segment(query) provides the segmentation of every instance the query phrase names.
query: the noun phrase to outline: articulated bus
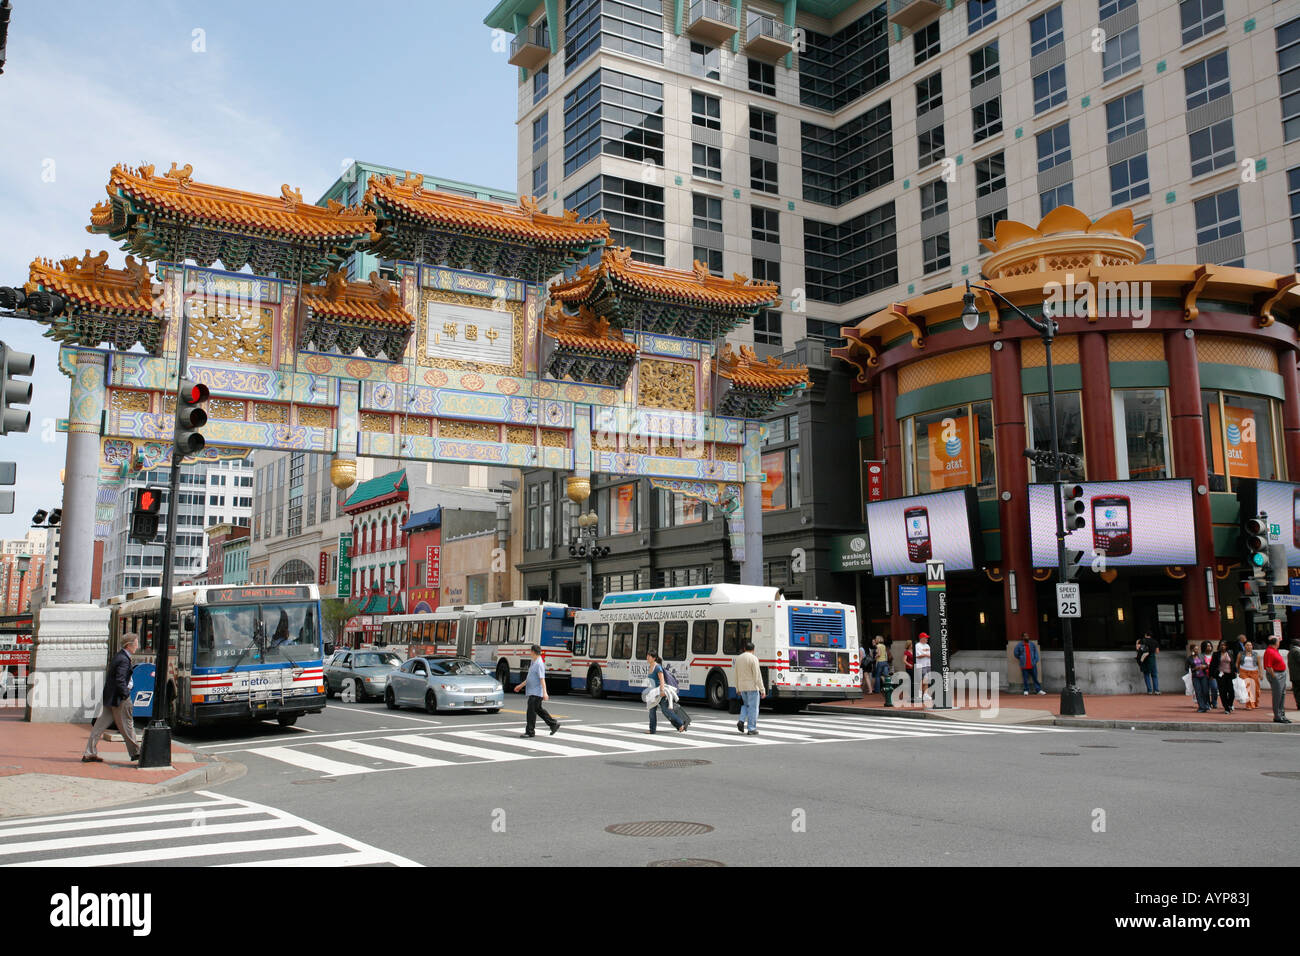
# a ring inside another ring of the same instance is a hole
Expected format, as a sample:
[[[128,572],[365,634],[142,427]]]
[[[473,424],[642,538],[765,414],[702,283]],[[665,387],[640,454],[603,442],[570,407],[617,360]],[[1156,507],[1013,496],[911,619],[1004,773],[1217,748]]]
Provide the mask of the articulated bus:
[[[173,592],[170,629],[168,674],[155,682],[155,693],[162,693],[171,726],[199,726],[221,721],[277,719],[281,726],[291,726],[304,713],[320,713],[326,706],[320,600],[316,585],[210,586],[179,589]],[[115,651],[127,633],[135,633],[142,641],[132,663],[150,663],[155,659],[160,592],[157,587],[110,599]]]
[[[508,693],[523,679],[531,662],[530,646],[535,643],[541,646],[548,673],[548,689],[558,693],[567,692],[570,659],[574,632],[574,614],[579,610],[560,603],[531,601],[509,601],[483,604],[473,611],[474,635],[471,656],[474,661],[498,679]]]
[[[647,675],[646,653],[655,650],[678,680],[682,698],[703,700],[719,710],[735,695],[734,662],[748,640],[753,640],[770,698],[778,709],[793,710],[811,702],[861,698],[856,608],[836,603],[782,599],[777,588],[726,584],[707,586],[612,593],[605,596],[598,610],[577,611],[570,670],[570,686],[599,698],[610,692],[640,693]]]
[[[426,656],[470,656],[474,633],[474,618],[479,609],[478,605],[457,605],[439,608],[431,612],[389,616],[384,619],[376,648],[397,653],[406,658]]]

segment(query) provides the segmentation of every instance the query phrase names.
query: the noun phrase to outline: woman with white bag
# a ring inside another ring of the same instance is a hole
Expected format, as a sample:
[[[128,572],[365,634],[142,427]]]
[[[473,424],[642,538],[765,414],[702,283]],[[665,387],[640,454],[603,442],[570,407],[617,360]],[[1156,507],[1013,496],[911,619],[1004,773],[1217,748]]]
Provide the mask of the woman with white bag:
[[[674,713],[677,701],[676,689],[665,680],[665,669],[655,652],[649,651],[646,656],[646,662],[650,669],[647,678],[647,689],[642,693],[649,712],[649,727],[646,734],[655,734],[657,726],[657,713],[661,706],[669,720],[678,732],[682,732],[686,724]]]
[[[1260,657],[1253,649],[1253,644],[1248,640],[1238,658],[1237,667],[1241,679],[1245,685],[1245,708],[1249,710],[1257,709],[1260,693]]]

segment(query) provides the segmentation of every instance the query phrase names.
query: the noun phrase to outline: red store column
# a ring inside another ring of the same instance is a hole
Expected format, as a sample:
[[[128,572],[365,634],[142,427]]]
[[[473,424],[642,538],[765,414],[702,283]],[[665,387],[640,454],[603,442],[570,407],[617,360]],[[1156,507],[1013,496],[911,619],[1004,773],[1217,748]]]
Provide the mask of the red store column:
[[[1038,618],[1035,587],[1032,572],[1027,494],[1028,478],[1028,462],[1022,452],[1027,446],[1024,398],[1021,385],[1020,343],[1016,339],[996,342],[991,353],[994,432],[999,493],[1010,492],[1010,499],[999,499],[999,521],[1001,542],[1005,635],[1009,646],[1020,639],[1021,632],[1038,637]],[[1012,584],[1015,580],[1016,610],[1012,609]]]
[[[1107,338],[1102,332],[1082,332],[1078,337],[1082,384],[1081,404],[1083,420],[1085,461],[1087,478],[1093,481],[1116,480],[1117,472]]]
[[[1188,641],[1219,640],[1219,613],[1209,608],[1205,570],[1214,566],[1213,529],[1209,494],[1199,494],[1199,489],[1208,488],[1207,454],[1201,406],[1199,371],[1195,339],[1190,330],[1176,330],[1165,333],[1165,349],[1170,382],[1169,393],[1169,408],[1175,477],[1191,479],[1197,565],[1189,570],[1183,582],[1182,603]]]
[[[1300,480],[1300,376],[1297,369],[1297,354],[1289,349],[1284,349],[1278,353],[1278,363],[1283,383],[1284,397],[1282,408],[1284,435],[1284,445],[1288,478],[1294,482]]]
[[[897,401],[897,370],[891,366],[877,375],[878,393],[875,408],[878,450],[885,463],[884,476],[884,495],[887,499],[901,497],[903,493],[903,467],[901,437],[896,411]],[[900,613],[897,605],[899,577],[888,577],[885,584],[890,590],[890,622],[891,640],[896,646],[893,651],[895,669],[902,667],[902,642],[912,638],[910,625]]]

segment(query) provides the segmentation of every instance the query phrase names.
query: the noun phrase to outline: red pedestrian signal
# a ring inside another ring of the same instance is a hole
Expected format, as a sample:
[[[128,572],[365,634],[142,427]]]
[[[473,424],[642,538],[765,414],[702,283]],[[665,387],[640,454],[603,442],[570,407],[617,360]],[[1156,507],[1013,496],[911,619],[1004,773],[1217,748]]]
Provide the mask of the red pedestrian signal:
[[[159,513],[163,495],[159,489],[152,487],[136,489],[129,530],[129,538],[142,544],[152,543],[157,535],[159,523]]]
[[[205,438],[199,430],[208,422],[208,415],[200,405],[209,398],[209,390],[207,386],[184,378],[179,384],[176,407],[174,441],[176,452],[182,459],[202,451],[206,444]]]

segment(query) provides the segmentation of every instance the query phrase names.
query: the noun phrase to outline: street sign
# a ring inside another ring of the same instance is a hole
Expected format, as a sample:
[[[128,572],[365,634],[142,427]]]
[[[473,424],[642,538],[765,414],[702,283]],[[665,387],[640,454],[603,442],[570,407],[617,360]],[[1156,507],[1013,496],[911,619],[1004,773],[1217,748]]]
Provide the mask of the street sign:
[[[919,585],[898,585],[898,614],[903,615],[924,615],[928,613],[928,609],[925,589]]]
[[[934,709],[953,709],[950,646],[950,625],[947,598],[945,564],[939,560],[927,560],[926,565],[926,589],[929,618],[928,622],[932,643],[932,666],[937,674],[937,679],[934,683]]]
[[[351,553],[353,537],[351,533],[340,533],[338,541],[338,552],[339,558],[338,575],[336,596],[341,599],[350,597],[351,579]]]
[[[867,501],[874,502],[884,500],[884,461],[869,460],[865,462],[867,477]]]
[[[1065,618],[1081,618],[1080,584],[1075,583],[1058,583],[1056,587],[1057,597],[1057,609],[1058,617]]]
[[[1272,595],[1272,599],[1271,603],[1276,606],[1296,607],[1300,607],[1300,595],[1274,592]]]

